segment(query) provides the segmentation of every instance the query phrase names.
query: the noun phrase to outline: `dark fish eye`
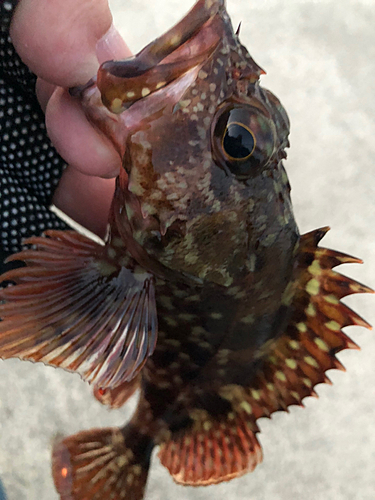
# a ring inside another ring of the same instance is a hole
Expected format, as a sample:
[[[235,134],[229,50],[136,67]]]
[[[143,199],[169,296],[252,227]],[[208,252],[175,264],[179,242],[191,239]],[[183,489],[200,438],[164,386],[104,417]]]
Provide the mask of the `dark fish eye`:
[[[254,134],[247,126],[237,122],[232,122],[227,125],[224,134],[222,144],[223,150],[230,160],[244,160],[250,157],[254,150],[255,149],[256,141]]]
[[[246,179],[259,173],[259,169],[263,169],[269,162],[275,150],[276,144],[276,130],[272,118],[267,111],[259,107],[231,102],[222,105],[214,118],[211,133],[212,154],[216,164],[227,172],[234,175],[240,179]]]

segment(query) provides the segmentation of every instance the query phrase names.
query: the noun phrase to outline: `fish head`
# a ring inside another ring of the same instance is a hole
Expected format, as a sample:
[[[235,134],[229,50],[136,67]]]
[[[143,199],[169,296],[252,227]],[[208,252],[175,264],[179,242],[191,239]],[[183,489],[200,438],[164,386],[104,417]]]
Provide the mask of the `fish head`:
[[[136,57],[127,60],[103,63],[94,86],[88,86],[82,93],[90,117],[112,140],[123,159],[123,171],[120,176],[120,210],[126,220],[117,219],[117,224],[131,229],[132,236],[148,254],[167,267],[220,285],[229,286],[245,271],[252,272],[254,265],[253,251],[264,242],[265,247],[278,242],[283,246],[283,234],[296,232],[289,196],[289,185],[282,163],[288,143],[289,125],[287,114],[278,99],[269,91],[260,86],[259,77],[264,72],[254,61],[235,33],[223,1],[200,0],[180,23],[146,47]],[[95,101],[94,89],[99,89],[102,102]]]

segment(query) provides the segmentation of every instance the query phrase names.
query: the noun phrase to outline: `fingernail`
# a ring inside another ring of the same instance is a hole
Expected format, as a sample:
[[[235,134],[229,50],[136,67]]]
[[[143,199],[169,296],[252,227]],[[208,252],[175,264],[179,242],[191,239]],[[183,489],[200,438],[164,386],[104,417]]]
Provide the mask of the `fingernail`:
[[[117,30],[113,24],[105,34],[96,44],[96,54],[100,64],[106,61],[116,59],[123,59],[131,56],[131,52],[124,41],[120,34]]]

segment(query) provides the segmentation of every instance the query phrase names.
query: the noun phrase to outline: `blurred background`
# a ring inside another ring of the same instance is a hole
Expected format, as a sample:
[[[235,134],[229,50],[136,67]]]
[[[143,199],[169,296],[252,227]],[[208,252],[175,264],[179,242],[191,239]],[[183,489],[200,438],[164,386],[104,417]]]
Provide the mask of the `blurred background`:
[[[344,265],[340,271],[375,288],[375,91],[375,2],[371,0],[252,0],[228,0],[228,9],[235,27],[242,20],[241,40],[255,59],[268,73],[262,79],[263,84],[280,98],[291,119],[291,147],[285,165],[290,179],[296,218],[302,233],[329,224],[332,229],[323,241],[323,245],[363,258],[365,265]],[[361,351],[344,352],[338,356],[348,372],[329,371],[334,386],[317,386],[318,400],[309,397],[305,401],[306,409],[291,407],[290,414],[278,413],[270,420],[260,419],[260,440],[264,449],[264,462],[251,474],[222,485],[194,489],[175,485],[156,457],[152,466],[145,500],[207,500],[211,498],[237,500],[287,500],[291,498],[307,500],[375,500],[375,338],[374,333],[352,326],[346,332],[362,347]],[[50,474],[50,453],[52,440],[57,435],[68,435],[87,428],[123,424],[134,409],[134,399],[123,409],[109,412],[93,398],[89,387],[77,376],[35,364],[9,360],[0,363],[0,474],[9,500],[58,500]],[[111,0],[115,22],[131,49],[136,52],[179,20],[193,4],[193,0]],[[345,302],[375,325],[374,296],[349,297]]]

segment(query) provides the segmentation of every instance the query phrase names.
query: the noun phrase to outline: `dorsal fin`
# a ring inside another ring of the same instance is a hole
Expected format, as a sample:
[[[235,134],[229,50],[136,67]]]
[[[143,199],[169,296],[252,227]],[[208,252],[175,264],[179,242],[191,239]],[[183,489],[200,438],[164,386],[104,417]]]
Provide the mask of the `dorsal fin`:
[[[355,325],[371,328],[368,323],[339,300],[343,297],[357,293],[374,293],[370,288],[332,270],[336,266],[343,263],[361,263],[359,259],[332,250],[316,247],[319,241],[328,229],[323,228],[301,236],[294,277],[287,295],[292,303],[293,313],[285,332],[278,338],[266,343],[258,354],[260,363],[250,387],[228,386],[222,388],[220,395],[230,400],[235,409],[246,403],[251,410],[251,416],[256,419],[268,416],[279,410],[286,410],[291,405],[301,405],[304,397],[316,395],[313,388],[320,383],[331,383],[325,373],[328,369],[344,369],[335,355],[343,349],[357,349],[358,347],[341,329],[346,326]]]

